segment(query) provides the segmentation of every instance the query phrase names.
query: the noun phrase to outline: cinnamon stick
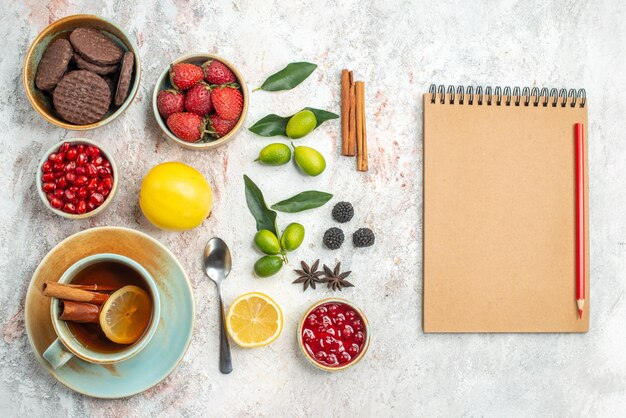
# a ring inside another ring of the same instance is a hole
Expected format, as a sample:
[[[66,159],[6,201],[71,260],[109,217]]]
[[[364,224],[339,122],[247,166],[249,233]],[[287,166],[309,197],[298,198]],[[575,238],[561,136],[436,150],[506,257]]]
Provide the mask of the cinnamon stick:
[[[355,87],[353,77],[353,72],[349,70],[348,78],[349,76],[349,113],[348,120],[349,124],[348,143],[348,151],[346,155],[351,156],[356,156],[356,124],[355,101]]]
[[[341,76],[341,116],[342,138],[342,155],[349,156],[349,126],[350,104],[350,78],[348,69],[343,69]]]
[[[80,323],[99,323],[100,306],[90,303],[62,300],[60,303],[60,314],[59,319],[66,321],[70,321]]]
[[[357,152],[357,171],[367,171],[368,169],[367,140],[365,122],[365,113],[364,90],[364,82],[358,80],[355,84],[355,97],[356,119]]]
[[[44,296],[53,297],[59,299],[80,302],[86,302],[101,305],[108,299],[109,295],[104,293],[100,293],[77,288],[56,282],[45,282],[42,289]]]
[[[109,292],[118,290],[120,288],[117,286],[111,286],[96,284],[65,284],[65,286],[71,287],[73,288],[91,291],[104,292]]]

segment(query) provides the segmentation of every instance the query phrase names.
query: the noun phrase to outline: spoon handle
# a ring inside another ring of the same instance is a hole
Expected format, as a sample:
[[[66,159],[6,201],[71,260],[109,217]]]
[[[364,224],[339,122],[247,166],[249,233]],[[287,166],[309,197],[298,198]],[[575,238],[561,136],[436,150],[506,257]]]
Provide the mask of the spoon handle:
[[[226,334],[225,323],[225,312],[222,295],[221,287],[222,286],[218,287],[220,308],[220,366],[220,370],[223,374],[227,374],[231,373],[233,369],[232,364],[231,352],[229,342]]]

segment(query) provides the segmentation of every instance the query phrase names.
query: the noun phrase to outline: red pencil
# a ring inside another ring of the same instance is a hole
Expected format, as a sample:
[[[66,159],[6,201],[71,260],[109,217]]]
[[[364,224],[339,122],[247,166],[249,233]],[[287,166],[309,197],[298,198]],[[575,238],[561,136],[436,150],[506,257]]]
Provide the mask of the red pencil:
[[[585,179],[584,166],[584,153],[585,149],[584,144],[584,125],[581,123],[575,123],[575,141],[576,197],[576,300],[579,316],[582,319],[585,297],[585,277],[586,273],[585,262],[585,209],[584,198],[585,190],[584,183]]]

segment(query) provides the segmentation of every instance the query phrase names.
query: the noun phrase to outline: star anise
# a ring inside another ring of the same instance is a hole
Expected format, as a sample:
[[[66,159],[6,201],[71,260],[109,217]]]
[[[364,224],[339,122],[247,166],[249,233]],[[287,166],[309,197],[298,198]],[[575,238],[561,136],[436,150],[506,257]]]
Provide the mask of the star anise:
[[[303,261],[301,261],[302,270],[294,270],[300,277],[292,283],[295,284],[303,283],[303,291],[306,291],[309,286],[313,289],[317,288],[316,287],[316,283],[320,283],[323,281],[319,278],[323,274],[322,271],[318,271],[319,263],[319,259],[313,263],[310,268],[307,263]]]
[[[346,287],[353,287],[355,286],[344,278],[348,277],[351,273],[351,271],[344,272],[340,272],[341,263],[339,262],[335,267],[333,271],[325,265],[323,266],[324,272],[324,277],[321,282],[327,283],[327,287],[334,291],[338,290],[340,291]]]

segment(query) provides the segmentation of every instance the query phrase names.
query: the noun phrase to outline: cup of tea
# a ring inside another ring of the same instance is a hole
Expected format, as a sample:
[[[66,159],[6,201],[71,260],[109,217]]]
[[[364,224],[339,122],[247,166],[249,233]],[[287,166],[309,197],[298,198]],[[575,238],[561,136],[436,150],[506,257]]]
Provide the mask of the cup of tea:
[[[75,356],[87,362],[99,364],[110,364],[126,360],[137,354],[147,346],[157,329],[160,317],[160,302],[159,291],[153,278],[145,268],[135,261],[122,255],[105,253],[94,255],[81,259],[68,268],[57,282],[45,282],[43,289],[44,295],[53,297],[50,312],[52,322],[57,338],[45,351],[43,356],[55,370]]]

